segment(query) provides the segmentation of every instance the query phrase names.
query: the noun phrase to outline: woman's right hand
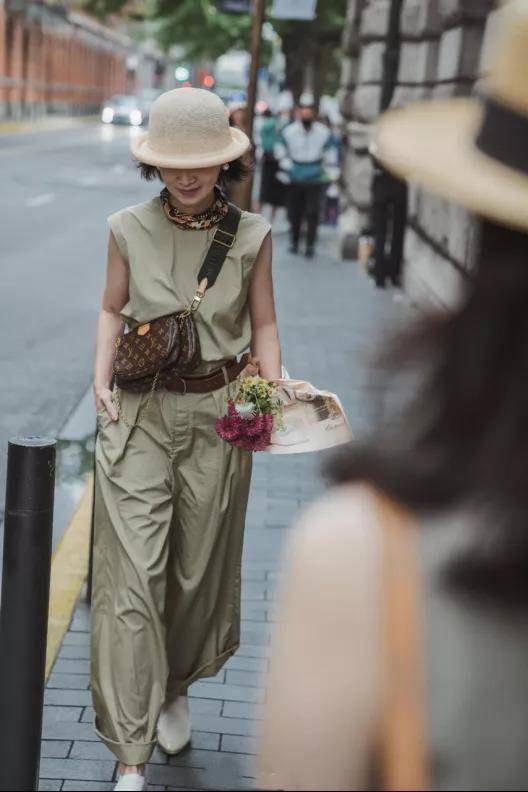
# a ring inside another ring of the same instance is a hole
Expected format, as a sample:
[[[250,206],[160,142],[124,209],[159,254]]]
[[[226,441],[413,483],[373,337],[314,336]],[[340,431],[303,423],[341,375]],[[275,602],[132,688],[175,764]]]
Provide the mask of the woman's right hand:
[[[99,413],[105,408],[111,420],[116,421],[118,418],[118,413],[117,408],[112,398],[112,390],[106,387],[100,387],[94,386],[94,392],[96,412]]]

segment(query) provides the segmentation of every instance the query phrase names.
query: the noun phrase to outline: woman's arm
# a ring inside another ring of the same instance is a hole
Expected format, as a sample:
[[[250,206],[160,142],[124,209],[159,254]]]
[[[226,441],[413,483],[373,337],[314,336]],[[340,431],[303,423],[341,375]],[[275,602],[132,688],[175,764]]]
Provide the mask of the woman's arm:
[[[96,411],[106,408],[112,420],[117,420],[118,416],[116,408],[112,400],[112,392],[110,388],[112,376],[112,366],[116,340],[123,330],[123,321],[119,314],[128,299],[129,278],[127,264],[120,252],[113,234],[110,232],[108,248],[107,273],[106,284],[98,319],[96,345],[93,388],[94,392]]]
[[[284,570],[278,612],[279,623],[274,637],[259,763],[258,788],[274,790],[358,790],[367,788],[371,756],[376,741],[379,703],[379,631],[380,537],[370,491],[361,486],[351,485],[335,489],[306,513],[293,536]]]
[[[281,352],[275,310],[272,274],[272,243],[270,231],[265,238],[253,266],[249,295],[249,300],[252,332],[251,355],[259,360],[260,375],[267,380],[279,379],[282,373]]]

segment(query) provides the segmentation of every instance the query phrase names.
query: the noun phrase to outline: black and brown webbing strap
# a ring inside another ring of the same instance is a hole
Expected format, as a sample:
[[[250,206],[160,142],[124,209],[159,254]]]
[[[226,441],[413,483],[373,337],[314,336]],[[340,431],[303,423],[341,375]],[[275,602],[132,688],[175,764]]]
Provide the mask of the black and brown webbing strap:
[[[393,792],[404,790],[425,792],[431,788],[427,756],[426,717],[422,615],[420,605],[422,601],[420,579],[418,549],[418,535],[411,515],[391,500],[378,494],[377,498],[383,541],[383,579],[382,583],[383,643],[386,679],[382,711],[381,736],[381,789]]]
[[[241,216],[241,210],[233,204],[229,202],[227,215],[217,224],[215,233],[197,277],[199,284],[191,304],[186,313],[194,313],[199,307],[207,289],[213,286],[221,270],[229,251],[234,245]]]

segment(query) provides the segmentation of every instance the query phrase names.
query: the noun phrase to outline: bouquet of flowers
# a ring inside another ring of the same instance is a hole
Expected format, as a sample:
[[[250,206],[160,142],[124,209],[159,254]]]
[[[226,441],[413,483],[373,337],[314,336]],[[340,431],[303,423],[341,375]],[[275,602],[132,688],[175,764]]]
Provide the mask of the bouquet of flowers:
[[[280,423],[282,412],[282,403],[277,394],[277,385],[257,376],[246,376],[237,381],[236,392],[231,396],[227,396],[227,414],[217,419],[215,425],[218,435],[224,440],[235,446],[241,447],[251,451],[263,451],[269,446],[275,422]]]

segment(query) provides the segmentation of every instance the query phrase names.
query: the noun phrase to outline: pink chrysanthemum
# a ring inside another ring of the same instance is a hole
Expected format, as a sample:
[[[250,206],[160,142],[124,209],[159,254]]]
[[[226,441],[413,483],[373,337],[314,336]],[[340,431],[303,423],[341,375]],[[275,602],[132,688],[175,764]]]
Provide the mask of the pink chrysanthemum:
[[[235,404],[230,400],[227,415],[217,419],[215,425],[216,431],[220,437],[234,446],[244,448],[251,451],[265,450],[270,443],[273,426],[273,416],[269,414],[258,414],[250,419],[242,417],[238,414]]]

